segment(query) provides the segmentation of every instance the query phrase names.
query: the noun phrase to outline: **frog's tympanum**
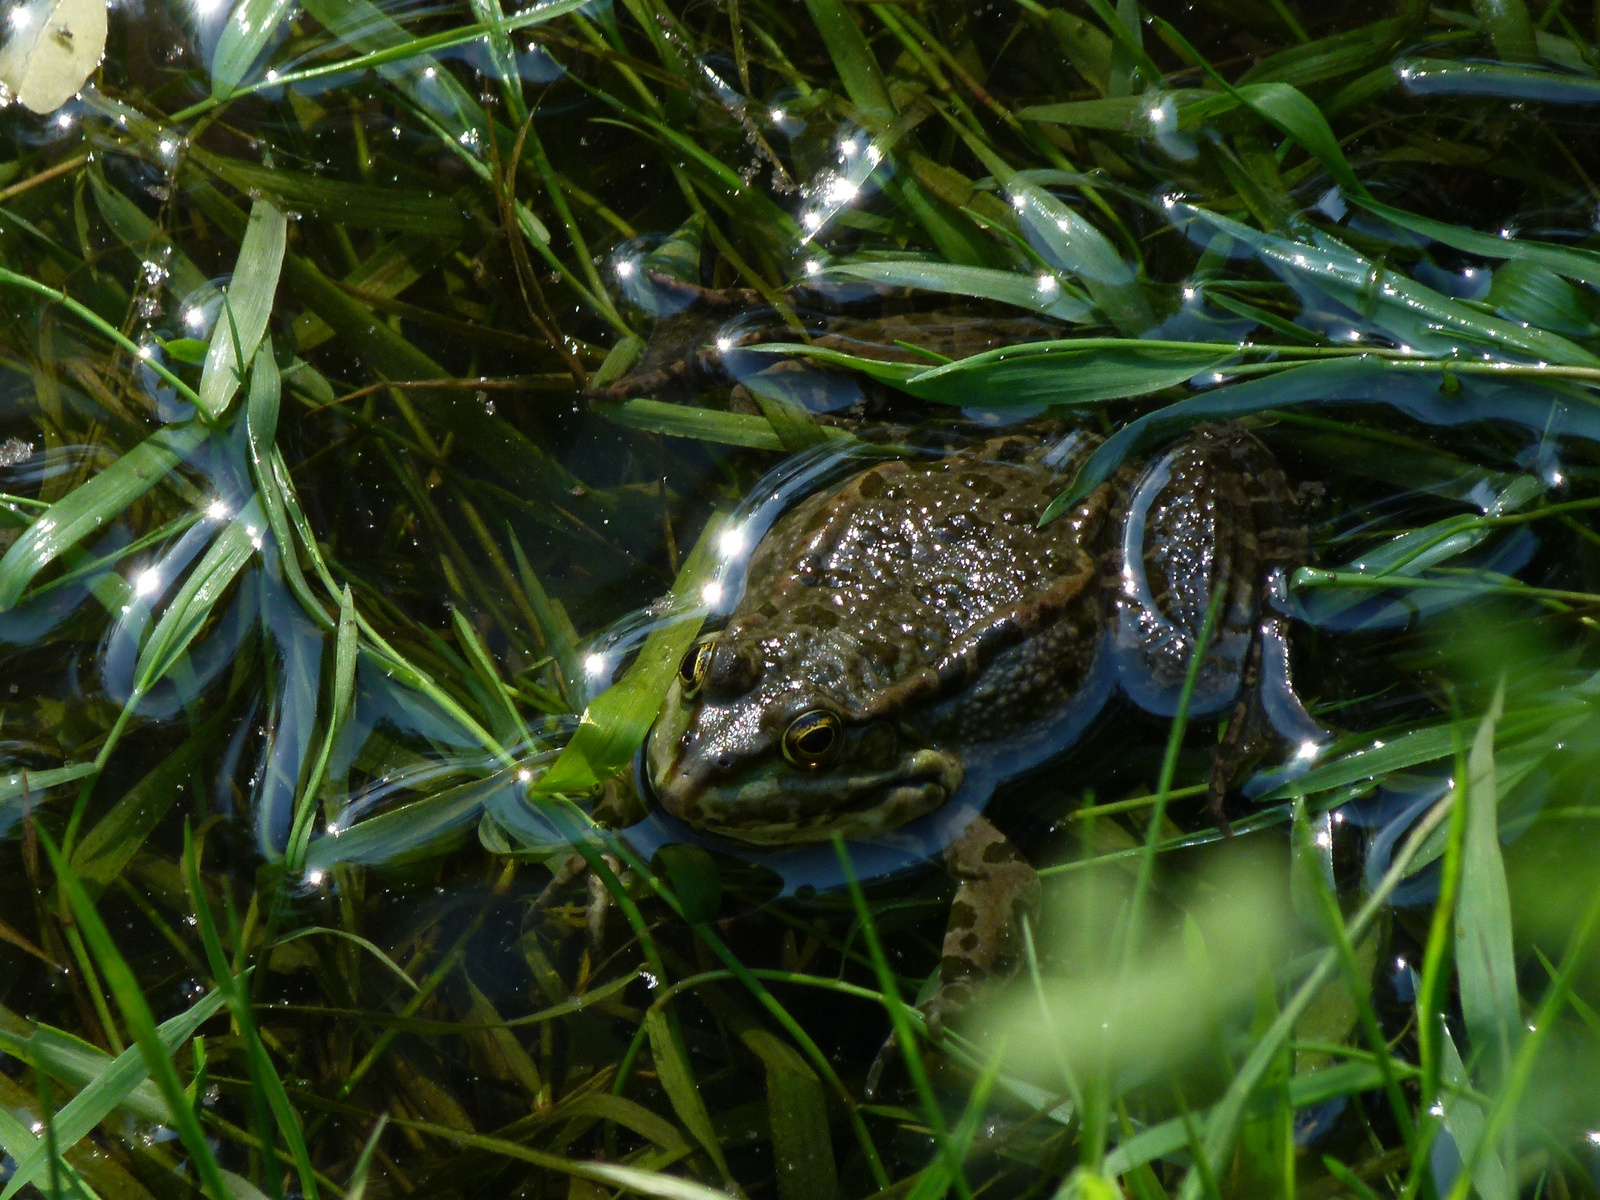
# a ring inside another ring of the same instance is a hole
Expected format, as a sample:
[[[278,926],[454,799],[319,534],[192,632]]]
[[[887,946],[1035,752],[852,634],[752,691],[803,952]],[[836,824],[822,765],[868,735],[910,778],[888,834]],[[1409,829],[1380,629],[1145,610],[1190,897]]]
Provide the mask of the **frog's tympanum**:
[[[1282,475],[1267,449],[1240,426],[1202,426],[1148,462],[1128,466],[1071,511],[1041,528],[1040,515],[1095,444],[1086,433],[1051,441],[1015,434],[932,459],[883,461],[800,503],[772,527],[753,552],[743,595],[723,629],[703,636],[685,656],[646,746],[645,770],[657,803],[698,832],[746,847],[785,848],[843,838],[883,840],[958,802],[965,786],[985,788],[968,824],[946,841],[945,861],[959,883],[943,948],[940,992],[923,1008],[934,1025],[963,1006],[980,981],[1005,974],[1019,959],[1019,916],[1036,904],[1040,885],[1033,868],[980,813],[992,787],[1059,754],[1064,729],[1081,732],[1082,720],[1063,723],[1095,681],[1112,681],[1136,706],[1172,714],[1209,611],[1215,624],[1196,674],[1190,713],[1231,717],[1213,774],[1213,802],[1219,802],[1258,728],[1256,685],[1263,642],[1280,618],[1262,603],[1264,587],[1303,556],[1304,537]]]

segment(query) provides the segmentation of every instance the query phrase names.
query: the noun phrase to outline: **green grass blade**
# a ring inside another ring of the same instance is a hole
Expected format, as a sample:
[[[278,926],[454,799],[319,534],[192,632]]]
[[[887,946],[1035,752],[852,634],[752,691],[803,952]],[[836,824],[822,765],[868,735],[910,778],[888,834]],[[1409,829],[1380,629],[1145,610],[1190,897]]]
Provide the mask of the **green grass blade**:
[[[887,128],[895,118],[896,111],[881,69],[863,33],[841,0],[806,0],[807,10],[827,49],[846,91],[865,123],[880,130]]]
[[[1326,950],[1308,976],[1298,987],[1265,1034],[1259,1038],[1231,1080],[1223,1096],[1207,1117],[1200,1152],[1206,1160],[1205,1168],[1193,1166],[1184,1178],[1179,1200],[1199,1200],[1205,1190],[1204,1178],[1207,1168],[1214,1176],[1232,1152],[1238,1131],[1254,1091],[1276,1059],[1283,1042],[1291,1036],[1295,1024],[1339,964],[1337,949]],[[1431,834],[1445,818],[1452,803],[1448,798],[1431,808],[1408,836],[1380,882],[1347,926],[1350,941],[1358,942],[1385,907],[1392,892],[1407,875],[1413,860]]]
[[[64,897],[134,1040],[150,1074],[172,1114],[173,1124],[189,1154],[203,1190],[214,1200],[229,1200],[230,1192],[198,1119],[187,1099],[182,1084],[133,971],[118,950],[90,898],[51,839],[41,830],[38,836],[47,853]]]
[[[257,1103],[264,1099],[294,1162],[305,1200],[316,1200],[319,1190],[297,1114],[258,1032],[250,997],[233,973],[222,944],[199,871],[198,853],[187,822],[184,829],[184,878],[196,915],[196,921],[213,979],[226,1004],[243,1043]],[[263,1141],[270,1146],[269,1129],[262,1129]]]
[[[236,90],[263,51],[271,44],[280,24],[292,9],[294,0],[240,0],[230,14],[223,28],[210,64],[213,98],[223,98]]]
[[[37,802],[46,791],[84,778],[95,773],[98,768],[92,763],[77,763],[61,767],[38,770],[12,771],[0,777],[0,831],[8,831],[14,822],[22,818],[24,802]]]
[[[389,1114],[380,1114],[353,1168],[345,1193],[344,1200],[363,1200],[371,1169],[371,1163],[376,1153],[381,1137],[389,1122]]]
[[[1535,63],[1540,59],[1533,26],[1524,0],[1473,0],[1473,8],[1485,30],[1489,34],[1498,57],[1508,62]]]
[[[1491,1091],[1503,1082],[1521,1038],[1522,1026],[1505,867],[1501,856],[1494,743],[1496,727],[1503,710],[1503,683],[1482,719],[1468,755],[1465,796],[1468,812],[1463,846],[1460,894],[1456,915],[1456,959],[1463,1016],[1473,1051]]]
[[[287,222],[284,213],[267,200],[259,199],[253,204],[226,296],[225,308],[214,328],[202,372],[199,390],[199,409],[214,420],[223,413],[240,385],[244,372],[263,337],[272,308],[286,246]]]
[[[141,1049],[134,1045],[113,1059],[96,1050],[104,1065],[53,1117],[53,1129],[60,1154],[74,1146],[131,1097],[150,1077]],[[173,1053],[224,1007],[222,993],[213,990],[187,1011],[161,1024],[156,1032],[167,1053]],[[0,1200],[10,1200],[22,1188],[36,1179],[47,1166],[48,1150],[42,1138],[34,1150],[25,1155],[12,1154],[18,1165],[0,1196]],[[153,1119],[166,1120],[169,1114],[164,1104]],[[147,1105],[140,1110],[149,1120]]]
[[[1034,275],[985,267],[927,261],[886,261],[882,262],[845,262],[830,266],[826,275],[860,279],[892,287],[902,287],[1001,302],[1066,321],[1079,321],[1088,317],[1091,310],[1087,303],[1073,296],[1063,295],[1057,281],[1050,274]]]
[[[204,441],[210,431],[197,421],[160,430],[57,501],[18,537],[0,560],[0,612],[13,607],[36,575],[55,559],[87,537],[109,526],[128,506],[148,492]]]
[[[166,756],[156,767],[126,791],[85,835],[72,852],[71,861],[75,873],[91,897],[97,897],[118,878],[180,796],[184,784],[222,733],[229,712],[224,707],[208,716],[176,750]]]
[[[225,592],[256,553],[262,519],[258,504],[254,499],[223,528],[160,617],[136,664],[134,690],[130,707],[173,669],[210,618]]]
[[[646,1015],[645,1023],[658,1078],[680,1120],[710,1157],[720,1175],[726,1180],[731,1179],[729,1168],[686,1055],[664,1011],[653,1006]]]
[[[723,518],[716,516],[709,520],[675,580],[667,610],[684,615],[663,624],[648,636],[635,662],[624,677],[596,698],[587,708],[579,728],[558,759],[533,787],[538,795],[585,791],[629,762],[646,737],[681,658],[699,631],[703,616],[701,593],[718,565],[717,544]]]

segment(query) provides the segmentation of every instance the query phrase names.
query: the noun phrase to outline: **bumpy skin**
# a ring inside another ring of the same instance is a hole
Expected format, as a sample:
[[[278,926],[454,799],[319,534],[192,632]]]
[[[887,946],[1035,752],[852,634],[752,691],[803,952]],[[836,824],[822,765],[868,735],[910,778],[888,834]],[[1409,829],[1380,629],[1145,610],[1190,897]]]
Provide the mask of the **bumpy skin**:
[[[1104,627],[1104,608],[1094,552],[1107,512],[1110,489],[1102,489],[1075,512],[1039,530],[1037,518],[1061,485],[1061,477],[1028,459],[1038,443],[1009,437],[930,463],[886,462],[861,473],[834,492],[813,496],[776,525],[754,553],[743,600],[714,645],[706,676],[692,699],[681,681],[674,683],[648,745],[648,769],[656,795],[667,810],[695,827],[758,844],[783,845],[884,832],[936,809],[956,791],[973,746],[1021,731],[1061,708],[1081,685]],[[842,742],[828,765],[798,769],[783,756],[783,735],[797,716],[819,710],[837,715]]]
[[[1224,790],[1249,747],[1252,675],[1263,618],[1259,598],[1267,571],[1299,563],[1305,549],[1292,498],[1270,453],[1241,426],[1201,426],[1171,450],[1121,472],[1063,518],[1039,529],[1039,515],[1095,443],[1082,435],[1070,455],[1046,468],[1047,446],[1022,436],[1005,437],[934,462],[883,462],[804,502],[772,528],[753,556],[743,598],[724,631],[711,636],[697,687],[674,682],[647,745],[647,773],[659,803],[700,830],[759,845],[778,846],[882,833],[935,810],[957,791],[968,763],[987,746],[1049,725],[1084,683],[1096,651],[1109,637],[1123,691],[1152,712],[1171,712],[1214,594],[1223,596],[1195,696],[1197,713],[1219,714],[1234,704],[1239,734],[1221,753],[1212,780]],[[981,817],[946,851],[947,866],[960,883],[944,948],[940,992],[925,1008],[933,1026],[963,1005],[979,982],[1015,969],[1018,918],[1038,903],[1034,869]],[[838,737],[825,763],[796,764],[784,755],[784,734],[802,714],[829,713]]]

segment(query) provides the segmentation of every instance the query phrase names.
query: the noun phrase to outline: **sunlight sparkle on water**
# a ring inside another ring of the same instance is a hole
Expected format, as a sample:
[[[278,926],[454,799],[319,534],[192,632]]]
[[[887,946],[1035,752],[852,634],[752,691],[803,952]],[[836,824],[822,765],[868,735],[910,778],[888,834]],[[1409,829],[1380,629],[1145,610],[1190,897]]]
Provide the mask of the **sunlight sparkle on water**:
[[[136,594],[142,596],[152,595],[161,589],[162,583],[160,572],[153,568],[142,571],[136,578],[134,585]]]
[[[821,272],[823,265],[821,261],[816,259],[808,259],[804,264],[804,270],[807,275],[814,276]]]
[[[624,279],[632,278],[638,268],[632,260],[624,260],[617,263],[615,270],[618,277]]]
[[[228,517],[229,513],[228,505],[221,497],[211,499],[206,509],[206,516],[212,520],[219,521]]]
[[[33,17],[31,10],[24,5],[18,4],[11,9],[9,15],[9,23],[14,31],[21,32],[31,25]]]
[[[1301,743],[1297,749],[1295,757],[1301,760],[1314,760],[1320,753],[1320,743],[1308,740]]]
[[[745,536],[743,528],[735,526],[725,530],[719,535],[719,550],[724,557],[731,558],[740,554],[745,548]]]
[[[770,111],[770,119],[777,124],[781,124],[786,120],[787,116],[786,111],[781,108],[777,108]]]
[[[320,870],[314,869],[307,872],[305,879],[306,883],[312,887],[320,887],[324,880],[324,873]]]
[[[519,782],[526,784],[532,780],[533,774],[531,770],[524,767],[517,770],[517,778]]]
[[[191,306],[184,313],[184,322],[190,328],[197,331],[203,329],[206,322],[204,310],[197,306]]]
[[[590,653],[584,660],[584,670],[589,676],[598,678],[604,675],[607,669],[607,663],[605,657],[598,653]]]
[[[701,595],[705,604],[715,606],[721,602],[723,595],[723,585],[718,581],[710,581],[701,588]]]
[[[1060,283],[1054,276],[1041,273],[1036,280],[1037,290],[1043,295],[1052,295],[1059,291]]]

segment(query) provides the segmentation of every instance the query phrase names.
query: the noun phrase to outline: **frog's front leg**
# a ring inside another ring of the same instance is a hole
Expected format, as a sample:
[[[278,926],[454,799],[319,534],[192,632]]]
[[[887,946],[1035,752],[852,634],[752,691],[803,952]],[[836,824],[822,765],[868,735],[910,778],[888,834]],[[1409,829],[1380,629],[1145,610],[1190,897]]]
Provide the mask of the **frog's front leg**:
[[[943,944],[936,994],[920,1006],[931,1034],[938,1037],[946,1020],[965,1009],[986,984],[1001,981],[1016,971],[1024,957],[1022,921],[1039,907],[1040,883],[1036,871],[999,830],[979,815],[945,851],[946,868],[959,882]]]

